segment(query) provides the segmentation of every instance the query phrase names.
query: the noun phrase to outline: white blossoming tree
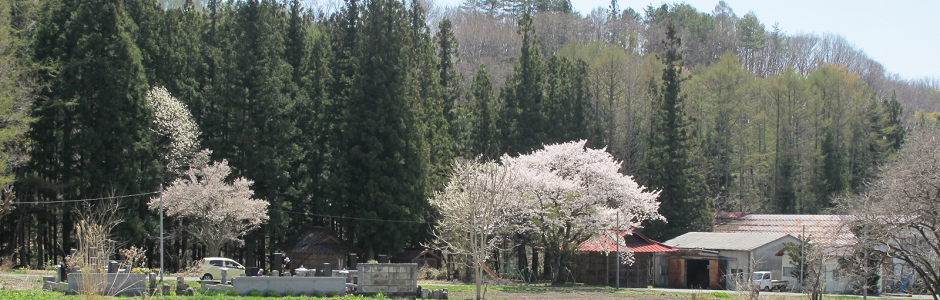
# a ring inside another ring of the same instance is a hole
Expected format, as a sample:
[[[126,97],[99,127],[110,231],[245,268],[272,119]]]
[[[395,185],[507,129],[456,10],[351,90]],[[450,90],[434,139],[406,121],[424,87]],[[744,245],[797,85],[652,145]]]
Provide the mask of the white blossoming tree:
[[[617,161],[604,149],[585,148],[585,139],[561,144],[547,145],[533,153],[516,157],[502,156],[502,162],[516,174],[515,187],[520,194],[518,209],[519,216],[524,220],[524,230],[533,234],[546,249],[546,256],[552,258],[555,283],[563,282],[564,277],[558,274],[566,267],[567,262],[579,245],[594,236],[607,235],[616,222],[619,212],[621,229],[640,227],[644,221],[664,218],[658,213],[659,204],[657,200],[659,192],[647,192],[630,177],[619,173],[621,163]]]
[[[211,162],[209,158],[211,151],[203,150],[195,155],[192,165],[181,177],[173,181],[163,194],[162,202],[168,216],[183,219],[187,230],[193,237],[206,245],[209,254],[217,255],[224,244],[231,242],[241,245],[244,241],[239,238],[268,220],[267,208],[269,204],[266,200],[252,199],[253,191],[249,188],[254,182],[242,177],[226,182],[231,170],[227,161]],[[149,203],[150,209],[159,209],[161,198],[156,196]]]
[[[161,157],[168,173],[178,176],[182,174],[186,167],[190,164],[199,147],[198,139],[200,132],[198,125],[194,122],[191,113],[186,105],[174,97],[162,86],[158,86],[151,89],[147,94],[148,103],[153,107],[154,116],[153,123],[153,130],[158,136],[159,145],[165,148]]]
[[[454,164],[451,178],[442,191],[435,194],[430,201],[440,215],[434,232],[436,247],[458,255],[465,255],[473,268],[476,288],[476,299],[482,299],[481,290],[483,275],[483,267],[499,244],[504,233],[508,230],[513,215],[512,211],[515,195],[512,186],[514,177],[507,167],[493,162],[484,162],[477,160],[459,160]]]

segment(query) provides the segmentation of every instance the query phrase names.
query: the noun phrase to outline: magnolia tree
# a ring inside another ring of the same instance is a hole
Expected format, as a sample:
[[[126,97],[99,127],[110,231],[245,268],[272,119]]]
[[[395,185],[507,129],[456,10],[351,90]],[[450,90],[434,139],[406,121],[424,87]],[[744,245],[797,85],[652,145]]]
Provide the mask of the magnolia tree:
[[[437,247],[452,253],[467,256],[473,269],[476,288],[476,299],[482,299],[481,290],[483,275],[483,267],[512,223],[515,193],[512,188],[514,177],[508,168],[494,162],[484,162],[477,160],[459,160],[454,164],[451,178],[442,191],[435,194],[429,201],[441,215],[433,233]]]
[[[658,212],[659,204],[657,200],[659,192],[647,192],[630,177],[619,173],[622,163],[617,161],[604,149],[591,149],[585,147],[586,140],[550,145],[530,154],[513,157],[504,155],[501,160],[516,176],[514,187],[519,194],[515,209],[522,220],[523,230],[534,234],[546,250],[546,256],[551,258],[555,276],[554,283],[563,282],[563,276],[558,276],[566,266],[568,260],[581,244],[593,236],[608,235],[619,215],[621,230],[640,226],[644,221],[664,219]]]
[[[184,219],[186,231],[206,245],[209,254],[217,256],[222,245],[231,241],[240,245],[244,242],[239,238],[269,219],[267,213],[268,201],[252,198],[254,192],[249,188],[254,182],[241,177],[229,182],[225,181],[231,170],[226,160],[210,163],[209,156],[212,151],[204,150],[194,156],[192,167],[171,183],[162,196],[153,198],[149,203],[150,209],[159,209],[162,205],[168,216]]]
[[[157,135],[164,150],[161,158],[168,172],[179,176],[186,166],[190,164],[199,147],[198,139],[200,131],[187,106],[172,96],[163,86],[152,88],[147,94],[147,100],[153,108],[154,115],[153,124],[153,130]]]
[[[902,267],[909,269],[916,273],[926,289],[936,300],[940,291],[940,209],[940,150],[937,146],[940,141],[940,130],[934,127],[915,130],[895,161],[884,168],[879,178],[869,185],[867,192],[857,196],[838,199],[839,207],[853,216],[852,225],[858,240],[857,246],[863,253],[858,256],[864,259],[872,255],[884,255],[902,263]]]

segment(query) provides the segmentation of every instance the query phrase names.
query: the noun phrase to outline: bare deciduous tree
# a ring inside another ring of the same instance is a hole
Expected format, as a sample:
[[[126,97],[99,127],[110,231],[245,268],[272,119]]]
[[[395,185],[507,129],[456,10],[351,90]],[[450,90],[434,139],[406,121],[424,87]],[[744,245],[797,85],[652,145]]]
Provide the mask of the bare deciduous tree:
[[[486,262],[494,252],[511,223],[514,192],[512,188],[513,176],[507,167],[491,162],[484,162],[477,160],[459,160],[454,164],[452,176],[443,191],[437,193],[429,201],[441,214],[434,233],[436,246],[455,254],[468,256],[474,271],[474,278],[477,291],[475,299],[482,299],[481,290],[483,275],[483,268]]]
[[[937,300],[940,289],[940,229],[940,150],[937,145],[940,140],[940,130],[934,127],[915,129],[896,161],[884,167],[880,177],[868,186],[868,191],[858,196],[844,197],[838,200],[841,209],[855,217],[852,225],[856,229],[860,247],[882,250],[886,256],[902,262],[905,266],[914,270],[930,294]]]
[[[162,196],[162,204],[168,216],[185,219],[187,230],[192,236],[206,245],[209,254],[218,255],[222,245],[231,241],[241,245],[244,241],[239,238],[268,220],[267,208],[269,204],[266,200],[252,199],[253,191],[249,188],[254,182],[243,177],[237,178],[230,182],[226,180],[231,171],[226,160],[209,163],[210,150],[204,150],[196,154],[192,167],[179,178],[173,181]],[[161,205],[161,197],[154,197],[149,203],[150,209],[159,209]]]

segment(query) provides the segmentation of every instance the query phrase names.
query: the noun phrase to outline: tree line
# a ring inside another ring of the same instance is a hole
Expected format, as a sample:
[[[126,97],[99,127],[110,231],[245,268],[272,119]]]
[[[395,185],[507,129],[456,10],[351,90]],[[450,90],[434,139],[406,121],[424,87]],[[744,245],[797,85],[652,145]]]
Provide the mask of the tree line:
[[[390,0],[346,1],[340,8],[304,7],[301,1],[235,1],[171,2],[115,0],[3,0],[2,59],[4,92],[4,154],[3,185],[14,187],[16,203],[13,213],[2,217],[1,254],[21,265],[40,266],[58,260],[74,242],[76,200],[140,194],[122,199],[115,239],[148,249],[155,260],[158,215],[146,205],[162,183],[172,182],[179,174],[163,161],[174,141],[153,131],[154,108],[146,100],[147,91],[158,85],[185,104],[202,133],[197,137],[215,161],[227,160],[232,177],[252,179],[254,195],[270,202],[268,222],[246,236],[244,247],[222,247],[225,254],[263,267],[266,253],[285,249],[293,235],[305,226],[326,225],[367,251],[366,257],[427,242],[437,215],[427,199],[445,186],[454,157],[488,158],[529,153],[547,144],[586,139],[588,148],[605,148],[622,163],[620,170],[650,190],[661,190],[661,212],[670,223],[651,225],[649,234],[662,240],[692,230],[709,230],[714,209],[775,213],[821,213],[830,208],[833,195],[856,190],[900,147],[904,139],[903,120],[913,110],[931,111],[930,100],[937,98],[937,85],[899,80],[838,37],[792,36],[766,29],[752,13],[739,19],[723,1],[712,13],[701,13],[685,4],[620,10],[616,2],[581,17],[562,1],[503,3],[469,0],[459,8],[439,8],[427,3]],[[167,239],[170,266],[179,267],[208,253],[206,247],[180,233]],[[179,219],[167,223],[169,233],[185,227]]]

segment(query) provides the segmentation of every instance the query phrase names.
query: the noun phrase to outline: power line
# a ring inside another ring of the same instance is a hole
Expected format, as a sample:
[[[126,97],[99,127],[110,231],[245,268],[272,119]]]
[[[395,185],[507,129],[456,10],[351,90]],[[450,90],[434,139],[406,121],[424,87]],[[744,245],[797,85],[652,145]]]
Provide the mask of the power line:
[[[422,222],[418,221],[398,220],[394,220],[371,218],[353,217],[318,214],[302,212],[295,212],[278,209],[271,209],[269,210],[284,212],[284,213],[309,216],[314,216],[330,218],[349,219],[353,220],[372,221],[386,222],[401,223],[424,224],[433,224],[436,222]]]
[[[128,195],[119,196],[115,196],[96,198],[77,199],[69,200],[64,200],[42,201],[20,202],[12,202],[13,205],[22,204],[44,204],[65,203],[76,202],[97,201],[102,200],[117,199],[135,197],[146,195],[157,194],[160,192],[146,192],[148,193],[143,193]]]

